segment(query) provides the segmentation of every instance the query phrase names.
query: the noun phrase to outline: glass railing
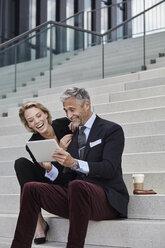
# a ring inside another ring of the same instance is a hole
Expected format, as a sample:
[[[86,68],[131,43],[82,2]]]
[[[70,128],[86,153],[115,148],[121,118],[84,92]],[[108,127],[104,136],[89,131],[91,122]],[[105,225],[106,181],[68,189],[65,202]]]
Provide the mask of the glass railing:
[[[149,15],[154,9],[155,13],[159,9],[165,8],[165,0],[160,2],[149,8],[114,28],[103,34],[101,34],[66,24],[50,21],[24,34],[5,44],[0,45],[0,71],[1,75],[0,88],[0,98],[4,98],[16,92],[23,96],[26,91],[26,96],[35,95],[39,89],[74,83],[99,79],[106,77],[136,72],[140,70],[150,68],[150,62],[165,52],[165,23],[161,23],[160,29],[154,33],[150,29],[149,32],[146,28],[150,21]],[[135,24],[135,22],[139,23],[141,35],[135,33],[132,28]],[[163,20],[165,12],[161,11],[158,15]],[[152,29],[155,32],[155,28]],[[130,35],[125,35],[127,33]]]

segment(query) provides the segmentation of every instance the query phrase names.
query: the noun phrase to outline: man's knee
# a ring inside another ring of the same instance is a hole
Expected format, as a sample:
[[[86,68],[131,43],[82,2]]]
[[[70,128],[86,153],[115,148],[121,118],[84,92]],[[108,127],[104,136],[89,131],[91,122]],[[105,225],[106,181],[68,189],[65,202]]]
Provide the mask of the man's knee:
[[[88,193],[88,189],[87,182],[86,182],[82,180],[73,180],[73,181],[69,183],[68,189],[70,194],[77,194],[75,195],[80,196],[78,195],[84,193],[86,194]]]

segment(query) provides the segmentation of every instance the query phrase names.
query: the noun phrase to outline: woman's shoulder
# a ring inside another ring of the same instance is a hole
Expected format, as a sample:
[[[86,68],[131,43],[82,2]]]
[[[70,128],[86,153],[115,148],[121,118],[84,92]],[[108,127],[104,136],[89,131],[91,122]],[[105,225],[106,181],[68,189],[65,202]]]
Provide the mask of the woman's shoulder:
[[[30,141],[40,140],[45,139],[38,133],[33,133],[29,140]]]
[[[59,140],[65,135],[71,133],[72,133],[68,126],[70,122],[70,120],[68,118],[64,117],[62,118],[58,118],[60,119],[53,120],[52,125],[53,128],[58,139]]]

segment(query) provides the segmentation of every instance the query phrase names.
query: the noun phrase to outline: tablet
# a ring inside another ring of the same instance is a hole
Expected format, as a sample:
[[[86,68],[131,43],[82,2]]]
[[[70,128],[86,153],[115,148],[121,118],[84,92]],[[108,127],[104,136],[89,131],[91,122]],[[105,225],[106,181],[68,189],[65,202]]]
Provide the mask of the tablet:
[[[30,141],[26,142],[26,143],[28,147],[32,153],[35,158],[37,162],[48,162],[55,161],[52,157],[52,155],[55,150],[56,149],[60,149],[60,148],[56,140],[54,139],[48,139],[44,140]]]

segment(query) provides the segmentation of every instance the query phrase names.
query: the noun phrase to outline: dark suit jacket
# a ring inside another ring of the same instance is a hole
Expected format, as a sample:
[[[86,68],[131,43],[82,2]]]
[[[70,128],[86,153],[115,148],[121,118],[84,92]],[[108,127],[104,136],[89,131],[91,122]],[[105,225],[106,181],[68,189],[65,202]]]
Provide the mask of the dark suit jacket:
[[[105,190],[109,203],[119,212],[121,217],[127,217],[127,207],[129,199],[128,191],[127,190],[122,176],[121,159],[124,147],[124,134],[122,128],[118,124],[102,119],[97,116],[92,127],[88,138],[83,160],[88,162],[89,168],[89,172],[88,176],[84,175],[83,174],[81,178],[86,181],[99,185]],[[68,149],[68,152],[75,158],[79,159],[78,151],[78,147],[77,138],[78,132],[76,132]],[[80,178],[79,173],[75,178]]]

